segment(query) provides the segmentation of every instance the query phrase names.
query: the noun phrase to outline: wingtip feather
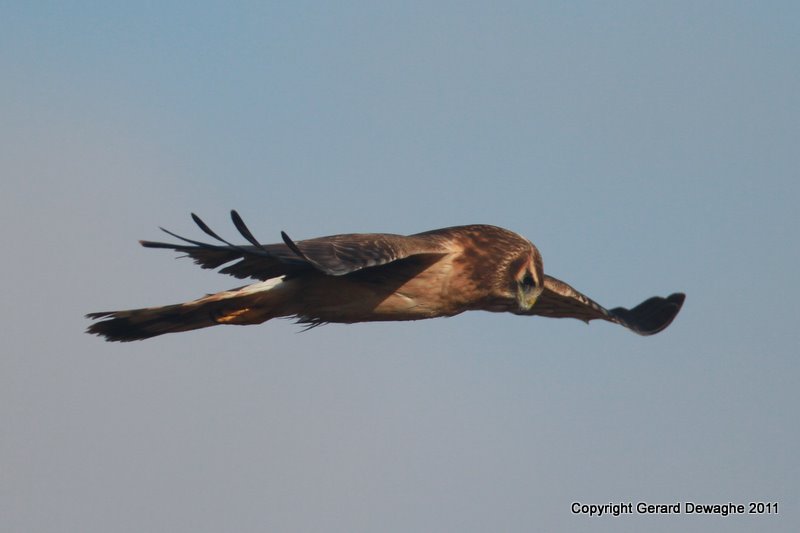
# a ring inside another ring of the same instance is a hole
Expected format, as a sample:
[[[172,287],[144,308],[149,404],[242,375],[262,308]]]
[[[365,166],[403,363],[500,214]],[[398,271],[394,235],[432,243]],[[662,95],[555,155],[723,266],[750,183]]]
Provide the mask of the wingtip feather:
[[[253,245],[265,252],[268,252],[261,243],[260,244],[246,225],[241,217],[236,210],[231,210],[230,215],[235,227],[244,238]]]
[[[665,298],[656,296],[648,299],[631,309],[617,308],[611,310],[610,314],[631,330],[643,336],[649,336],[660,332],[667,328],[675,319],[682,307],[686,297],[684,293],[677,292]]]

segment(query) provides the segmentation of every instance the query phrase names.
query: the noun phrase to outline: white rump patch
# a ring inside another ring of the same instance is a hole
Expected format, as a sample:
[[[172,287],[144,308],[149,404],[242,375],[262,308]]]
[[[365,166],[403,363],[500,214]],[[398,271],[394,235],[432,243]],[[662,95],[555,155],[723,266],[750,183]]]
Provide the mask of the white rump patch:
[[[276,278],[272,278],[264,281],[256,283],[243,287],[235,292],[239,296],[269,291],[284,282],[285,276],[281,276]]]

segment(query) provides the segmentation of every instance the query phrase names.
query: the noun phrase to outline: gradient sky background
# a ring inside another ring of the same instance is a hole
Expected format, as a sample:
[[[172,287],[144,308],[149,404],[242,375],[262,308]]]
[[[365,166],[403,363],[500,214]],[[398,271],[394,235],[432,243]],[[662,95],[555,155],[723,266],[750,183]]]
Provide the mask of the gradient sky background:
[[[797,2],[467,2],[115,3],[9,2],[0,7],[0,210],[4,232],[0,428],[0,530],[12,532],[419,531],[797,531],[800,526],[798,267],[800,176],[800,6]],[[162,238],[157,226],[198,237],[188,214],[195,210],[224,235],[235,235],[226,214],[236,207],[260,239],[275,243],[283,229],[296,239],[343,232],[412,232],[465,223],[501,224],[532,239],[543,253],[545,268],[607,306],[635,304],[647,297],[682,290],[689,294],[683,311],[665,333],[645,339],[614,325],[477,313],[424,322],[321,327],[305,333],[286,320],[248,328],[221,327],[130,344],[109,344],[84,334],[86,312],[172,303],[242,284],[161,251],[141,249],[136,240]],[[591,518],[570,513],[571,502],[779,502],[779,516]]]

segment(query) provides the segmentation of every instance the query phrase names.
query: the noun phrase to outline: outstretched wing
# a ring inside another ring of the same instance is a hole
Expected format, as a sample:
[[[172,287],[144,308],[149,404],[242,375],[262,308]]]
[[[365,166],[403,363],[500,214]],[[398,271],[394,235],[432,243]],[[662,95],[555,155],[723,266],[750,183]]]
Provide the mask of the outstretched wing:
[[[147,241],[139,241],[144,246],[150,248],[168,248],[184,253],[203,268],[214,269],[227,264],[220,272],[240,278],[250,278],[264,280],[280,276],[315,270],[331,276],[345,275],[362,269],[386,264],[415,255],[430,254],[445,254],[449,252],[446,241],[432,236],[405,236],[389,234],[343,234],[294,242],[286,233],[281,232],[283,243],[265,245],[258,242],[234,209],[230,214],[234,225],[250,245],[235,245],[222,238],[213,231],[193,212],[191,217],[201,230],[222,244],[211,244],[185,238],[162,228],[163,231],[185,243],[181,244]]]
[[[600,319],[619,324],[641,335],[650,335],[660,332],[671,323],[681,308],[685,299],[685,293],[675,293],[666,298],[660,297],[653,297],[630,309],[619,307],[608,310],[584,295],[566,283],[550,276],[545,276],[544,291],[529,311],[516,313],[537,315],[555,318],[575,318],[588,322],[595,319]]]

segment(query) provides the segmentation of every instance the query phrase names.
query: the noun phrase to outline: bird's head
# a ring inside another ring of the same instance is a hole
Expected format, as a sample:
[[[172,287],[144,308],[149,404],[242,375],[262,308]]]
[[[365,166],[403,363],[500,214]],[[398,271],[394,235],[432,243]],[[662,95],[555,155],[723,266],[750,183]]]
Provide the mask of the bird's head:
[[[513,289],[520,311],[527,311],[531,309],[543,291],[544,287],[544,281],[543,264],[541,256],[535,246],[531,243],[529,252],[524,255],[522,259],[516,263],[518,266],[516,270],[512,270],[513,276]]]

